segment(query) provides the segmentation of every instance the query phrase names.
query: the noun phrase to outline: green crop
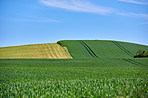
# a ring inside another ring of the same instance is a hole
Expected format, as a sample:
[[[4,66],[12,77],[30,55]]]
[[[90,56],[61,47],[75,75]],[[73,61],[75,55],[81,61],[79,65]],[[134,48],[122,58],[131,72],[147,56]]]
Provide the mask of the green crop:
[[[91,80],[72,80],[66,81],[68,80],[60,81],[45,81],[37,82],[39,81],[29,82],[22,82],[18,83],[2,84],[2,86],[0,88],[0,96],[1,98],[6,97],[17,97],[21,98],[32,97],[36,98],[39,97],[64,97],[77,97],[75,98],[82,97],[97,97],[95,98],[102,97],[144,97],[148,97],[148,84],[147,80],[143,79],[95,79]]]
[[[146,50],[148,50],[148,46],[147,46],[136,44],[124,42],[114,41],[97,40],[82,40],[84,41],[80,40],[65,40],[63,41],[59,41],[58,43],[63,45],[67,47],[68,48],[70,53],[73,57],[73,58],[77,59],[92,58],[133,58],[135,55],[137,51],[137,50],[141,49]]]
[[[60,44],[63,52],[68,53],[69,52],[73,59],[0,59],[0,98],[94,98],[120,98],[124,97],[137,98],[148,98],[148,58],[133,58],[138,49],[148,50],[148,46],[141,45],[129,43],[114,41],[101,41],[97,40],[93,41],[83,40],[70,41],[59,41],[56,45]],[[51,54],[57,54],[55,56],[62,55],[59,50],[55,51],[53,47],[51,47],[53,51],[50,51]],[[10,56],[8,52],[6,56]],[[47,51],[40,51],[44,53]],[[47,50],[43,49],[40,47],[41,50]],[[18,51],[14,49],[13,51]],[[15,52],[12,53],[15,54]],[[59,54],[56,53],[59,52]],[[5,55],[5,53],[2,54]]]
[[[75,59],[63,60],[35,59],[1,59],[0,62],[0,97],[37,97],[101,97],[112,97],[116,96],[127,97],[129,96],[134,97],[147,97],[148,93],[148,88],[147,90],[148,82],[147,83],[148,75],[148,63],[147,59],[131,59],[143,65],[137,65],[133,63],[126,61],[123,59],[104,59],[98,58],[100,59]]]

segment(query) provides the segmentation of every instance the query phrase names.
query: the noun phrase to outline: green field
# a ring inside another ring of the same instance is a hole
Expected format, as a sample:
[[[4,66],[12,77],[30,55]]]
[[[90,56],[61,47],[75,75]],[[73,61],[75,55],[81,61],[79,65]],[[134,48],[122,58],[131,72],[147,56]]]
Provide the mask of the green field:
[[[139,49],[146,50],[148,50],[148,46],[147,46],[136,44],[124,42],[114,41],[98,40],[82,40],[84,41],[80,40],[67,40],[65,41],[59,41],[58,43],[63,45],[67,47],[68,48],[70,53],[73,57],[74,58],[78,59],[89,58],[133,58],[136,53]]]
[[[11,97],[20,98],[26,98],[30,97],[37,98],[35,97],[51,98],[55,97],[60,98],[74,98],[84,97],[89,98],[93,97],[97,98],[112,97],[121,97],[148,98],[148,58],[133,58],[133,57],[139,49],[148,50],[148,46],[130,43],[113,41],[84,41],[78,40],[80,41],[75,41],[69,40],[71,41],[62,41],[58,42],[62,47],[66,46],[69,52],[73,59],[0,59],[0,98],[7,98]]]

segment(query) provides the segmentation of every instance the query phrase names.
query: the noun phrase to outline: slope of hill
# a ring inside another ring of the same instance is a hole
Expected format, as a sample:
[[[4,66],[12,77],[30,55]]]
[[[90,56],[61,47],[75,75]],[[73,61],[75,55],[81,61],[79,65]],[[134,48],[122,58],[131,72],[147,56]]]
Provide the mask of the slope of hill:
[[[63,41],[59,41],[58,43],[62,45],[67,47],[69,51],[73,58],[77,59],[88,58],[133,58],[136,53],[139,49],[148,50],[148,46],[147,46],[136,44],[125,42],[114,41],[98,40],[65,40]]]
[[[94,98],[113,98],[118,97],[144,98],[148,98],[148,58],[133,58],[133,57],[139,49],[148,50],[148,46],[140,45],[131,43],[115,41],[105,41],[95,40],[91,41],[85,40],[71,40],[67,41],[59,41],[58,44],[54,43],[46,44],[30,45],[11,47],[0,47],[0,54],[0,62],[0,98],[39,98],[37,97],[54,98],[56,97],[61,98]],[[4,59],[6,58],[28,58],[26,59]],[[51,58],[49,59],[28,59],[30,58]],[[69,59],[73,57],[75,59]],[[67,59],[62,59],[64,58],[69,58]]]
[[[45,43],[47,44],[42,44],[26,45],[21,46],[5,47],[1,47],[0,50],[0,58],[43,58],[58,59],[65,59],[66,57],[66,59],[70,58],[68,59],[72,58],[69,53],[66,47],[61,47],[59,44],[55,43]]]
[[[64,41],[59,41],[56,43],[37,44],[31,45],[16,46],[10,47],[0,47],[0,58],[41,58],[58,59],[62,59],[66,58],[67,59],[71,59],[72,57],[75,59],[95,58],[133,58],[136,53],[139,49],[146,50],[148,50],[148,46],[147,46],[136,44],[125,42],[114,41],[100,40],[62,40]],[[70,51],[70,55],[69,53]]]

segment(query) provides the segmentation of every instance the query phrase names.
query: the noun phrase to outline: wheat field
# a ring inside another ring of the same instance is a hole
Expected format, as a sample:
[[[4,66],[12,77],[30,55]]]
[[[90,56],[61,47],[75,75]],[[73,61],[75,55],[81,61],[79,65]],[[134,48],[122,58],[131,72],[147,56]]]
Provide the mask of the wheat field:
[[[3,59],[10,58],[38,58],[42,59],[40,58],[56,59],[68,59],[72,58],[68,51],[69,50],[65,47],[63,47],[56,43],[46,43],[44,44],[25,45],[19,46],[5,47],[1,47],[0,50],[0,58],[5,58]]]

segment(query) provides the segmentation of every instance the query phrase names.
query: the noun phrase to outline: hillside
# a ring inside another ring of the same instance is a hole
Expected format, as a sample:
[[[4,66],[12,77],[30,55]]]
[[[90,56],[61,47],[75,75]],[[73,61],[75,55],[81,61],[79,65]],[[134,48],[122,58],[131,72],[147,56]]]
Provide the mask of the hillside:
[[[101,40],[62,40],[64,41],[59,41],[56,43],[49,43],[41,44],[27,45],[8,47],[0,47],[0,58],[40,58],[59,59],[71,59],[72,57],[75,59],[95,58],[133,58],[138,50],[140,49],[144,50],[148,50],[148,46],[147,46],[136,44],[125,42]]]
[[[58,43],[62,45],[67,47],[69,51],[73,58],[77,59],[88,58],[133,58],[136,53],[139,49],[148,50],[148,46],[141,45],[132,43],[124,42],[114,41],[98,40],[65,40],[63,41],[59,41]]]
[[[139,49],[148,50],[148,46],[124,42],[115,41],[91,40],[68,40],[66,41],[60,41],[56,43],[41,44],[33,45],[29,45],[10,47],[1,47],[0,50],[0,98],[41,98],[39,97],[46,98],[117,98],[125,98],[129,97],[134,98],[148,98],[148,58],[134,58],[134,56]],[[44,58],[50,58],[48,59],[42,59]],[[10,58],[12,59],[5,59]]]
[[[45,44],[41,44],[27,45],[19,46],[5,47],[1,47],[0,50],[0,58],[42,58],[57,59],[63,59],[67,58],[65,59],[70,58],[68,59],[72,58],[69,53],[66,47],[61,47],[59,44],[55,43],[47,43]]]

